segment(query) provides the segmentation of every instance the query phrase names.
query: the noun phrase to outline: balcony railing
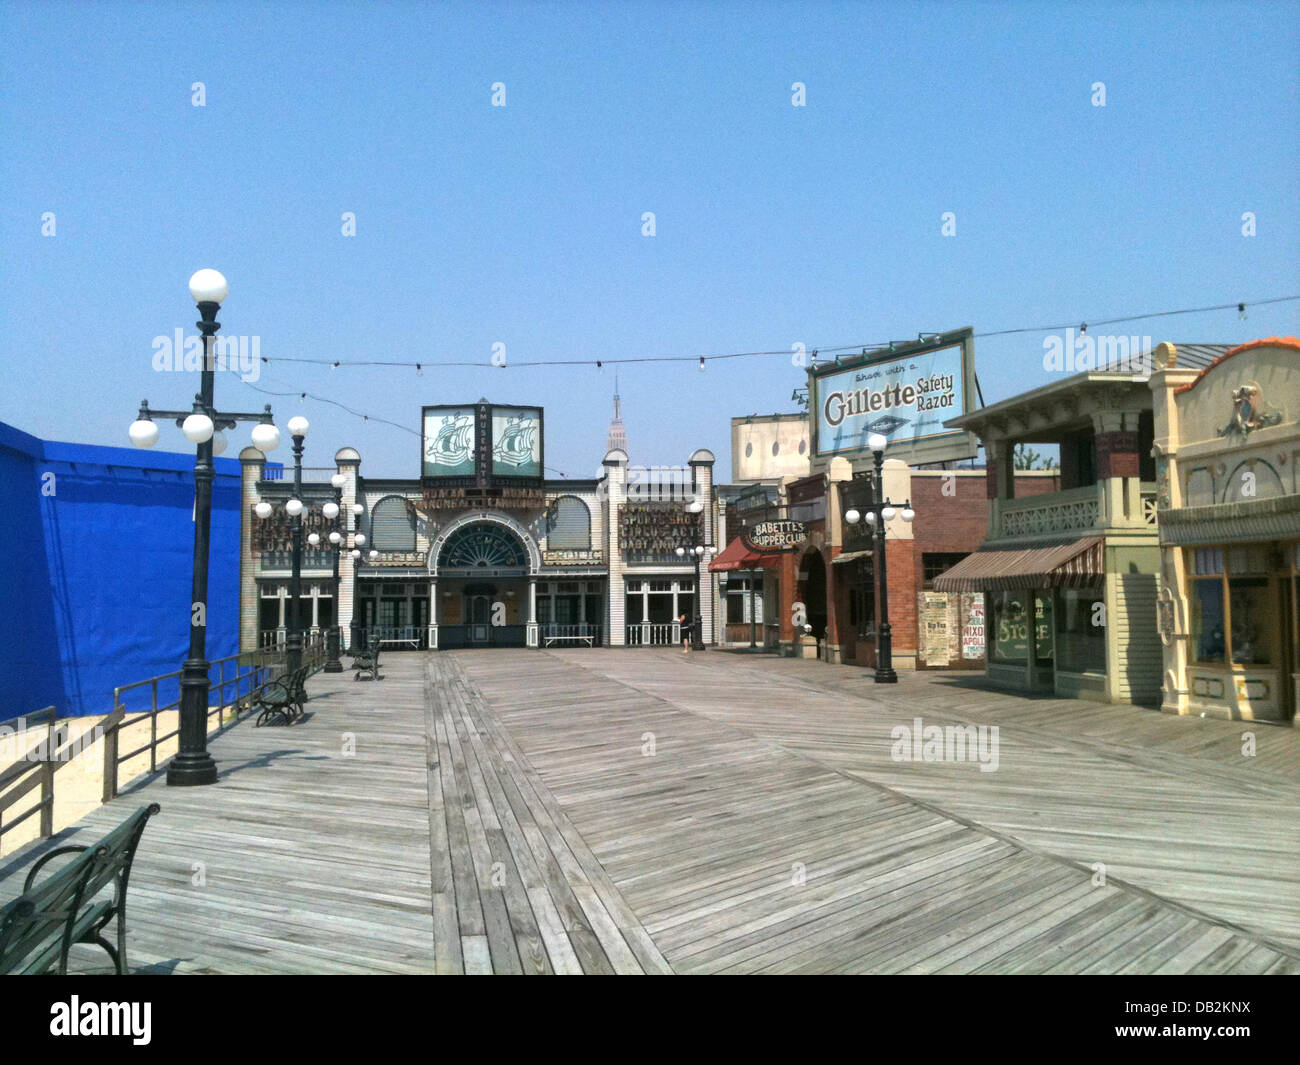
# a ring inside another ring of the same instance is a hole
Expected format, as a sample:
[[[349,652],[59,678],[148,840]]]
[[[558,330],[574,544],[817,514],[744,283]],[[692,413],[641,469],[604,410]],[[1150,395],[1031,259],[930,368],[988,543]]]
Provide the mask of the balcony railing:
[[[1131,480],[1123,482],[1123,494],[1108,504],[1105,487],[1099,484],[1023,498],[997,501],[996,538],[1025,539],[1044,536],[1067,534],[1079,535],[1112,527],[1131,529],[1135,526],[1154,529],[1157,521],[1157,486],[1153,483],[1143,483],[1138,487]],[[1122,516],[1131,511],[1132,519]],[[1139,490],[1132,496],[1135,486]]]
[[[1158,521],[1158,487],[1154,484],[1143,483],[1140,491],[1141,511],[1144,524],[1154,528]]]
[[[329,483],[334,475],[339,472],[336,467],[314,468],[305,466],[302,470],[302,482],[307,483]],[[261,480],[292,483],[294,479],[294,472],[292,467],[268,467],[264,469]]]
[[[1099,528],[1104,524],[1102,487],[1098,485],[1089,486],[1025,498],[999,501],[997,536],[1008,538],[1026,538],[1061,533],[1083,532]]]
[[[332,573],[336,554],[333,550],[323,550],[304,547],[302,554],[301,570],[326,571]],[[292,570],[292,551],[272,550],[261,552],[259,556],[259,569],[264,570]]]

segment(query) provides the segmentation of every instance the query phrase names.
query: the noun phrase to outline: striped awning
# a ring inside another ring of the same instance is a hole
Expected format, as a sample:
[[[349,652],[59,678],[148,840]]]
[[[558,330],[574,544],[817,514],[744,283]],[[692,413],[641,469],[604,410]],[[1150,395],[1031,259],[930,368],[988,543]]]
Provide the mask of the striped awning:
[[[935,591],[950,592],[1004,591],[1054,587],[1079,587],[1100,585],[1104,578],[1104,537],[1089,537],[1080,539],[1043,541],[1030,545],[1013,545],[981,548],[933,580]]]

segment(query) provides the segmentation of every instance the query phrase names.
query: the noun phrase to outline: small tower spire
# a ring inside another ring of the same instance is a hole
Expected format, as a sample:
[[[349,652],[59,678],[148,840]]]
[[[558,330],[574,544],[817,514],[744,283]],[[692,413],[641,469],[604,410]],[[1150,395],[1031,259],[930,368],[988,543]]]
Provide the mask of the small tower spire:
[[[607,437],[607,452],[617,449],[627,452],[628,448],[626,429],[621,417],[621,400],[618,389],[618,377],[616,371],[616,384],[613,398],[614,410]]]

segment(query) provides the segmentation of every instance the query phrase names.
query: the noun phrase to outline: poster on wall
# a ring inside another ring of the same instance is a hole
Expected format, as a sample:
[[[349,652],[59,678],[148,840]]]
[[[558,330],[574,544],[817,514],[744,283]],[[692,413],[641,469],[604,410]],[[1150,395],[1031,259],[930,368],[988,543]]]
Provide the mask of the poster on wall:
[[[948,595],[944,593],[922,592],[923,642],[923,651],[924,661],[927,666],[946,666],[949,661]]]
[[[447,477],[472,476],[475,472],[475,410],[471,407],[426,407],[423,411],[423,432],[422,477]]]
[[[542,427],[540,408],[494,406],[492,410],[492,472],[494,477],[523,477],[538,478],[542,476]]]
[[[984,598],[982,594],[976,593],[963,596],[963,599],[968,600],[962,632],[962,657],[966,659],[979,659],[985,657],[985,633]]]

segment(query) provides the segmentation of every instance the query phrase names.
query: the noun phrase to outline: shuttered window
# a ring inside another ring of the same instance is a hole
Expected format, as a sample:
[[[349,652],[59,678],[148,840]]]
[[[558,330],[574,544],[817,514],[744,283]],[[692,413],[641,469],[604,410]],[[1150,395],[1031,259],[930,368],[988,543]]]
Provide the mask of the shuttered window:
[[[410,552],[416,550],[416,528],[414,514],[401,496],[390,496],[379,501],[373,508],[371,518],[371,538],[374,549],[381,551]]]
[[[553,550],[575,549],[584,550],[590,548],[590,513],[586,504],[579,498],[572,496],[563,496],[556,500],[551,509],[550,527],[547,538],[548,547]]]

